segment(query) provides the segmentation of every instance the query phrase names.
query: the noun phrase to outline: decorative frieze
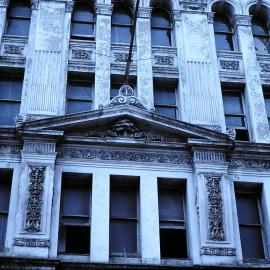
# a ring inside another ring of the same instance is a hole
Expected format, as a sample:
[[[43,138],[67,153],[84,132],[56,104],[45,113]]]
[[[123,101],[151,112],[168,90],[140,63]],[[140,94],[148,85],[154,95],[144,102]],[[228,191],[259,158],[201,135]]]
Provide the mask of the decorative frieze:
[[[113,5],[103,4],[97,4],[96,7],[96,14],[99,15],[103,15],[110,16],[112,15],[112,11]]]
[[[71,53],[72,54],[71,57],[72,59],[81,60],[92,60],[92,51],[88,50],[80,49],[76,49],[72,48]]]
[[[216,241],[224,241],[225,239],[224,219],[223,206],[222,192],[221,187],[221,181],[220,177],[216,176],[208,176],[206,185],[207,187],[208,209],[208,231],[209,235],[208,236],[209,240]]]
[[[221,69],[226,70],[239,70],[239,61],[232,61],[224,60],[220,60],[220,65]]]
[[[232,169],[246,169],[244,168],[253,169],[270,169],[270,160],[265,160],[247,159],[232,159],[229,164],[229,168]]]
[[[154,55],[154,65],[169,66],[174,66],[174,57],[172,56],[155,55]]]
[[[17,145],[0,145],[0,154],[19,154],[21,150],[21,147]]]
[[[156,164],[169,164],[187,166],[192,166],[192,159],[189,155],[182,153],[158,152],[145,152],[117,150],[111,150],[107,149],[103,150],[97,149],[89,149],[67,148],[63,148],[58,155],[62,158],[69,159],[85,159],[95,161],[120,161],[139,162],[151,164],[151,163]]]
[[[114,53],[114,61],[117,62],[122,63],[126,63],[128,59],[128,53]]]
[[[212,152],[201,152],[195,151],[194,154],[194,161],[212,162],[216,162],[218,163],[222,162],[226,162],[226,155],[224,153]]]
[[[28,195],[27,204],[26,215],[25,230],[29,232],[40,232],[41,230],[41,225],[42,203],[44,190],[44,186],[45,172],[46,167],[37,167],[31,166],[30,169],[29,178]]]
[[[270,64],[266,63],[260,63],[261,72],[268,73],[270,72]]]
[[[23,148],[24,152],[31,153],[54,153],[55,151],[55,143],[43,142],[30,142],[26,141]]]
[[[232,248],[228,248],[214,247],[203,247],[200,249],[200,253],[201,255],[216,256],[236,256],[236,249]]]
[[[45,248],[49,248],[50,246],[49,240],[40,239],[26,238],[14,238],[13,241],[13,246],[26,247],[34,247]]]
[[[138,17],[141,18],[151,18],[151,16],[152,8],[150,8],[140,7],[138,11]]]

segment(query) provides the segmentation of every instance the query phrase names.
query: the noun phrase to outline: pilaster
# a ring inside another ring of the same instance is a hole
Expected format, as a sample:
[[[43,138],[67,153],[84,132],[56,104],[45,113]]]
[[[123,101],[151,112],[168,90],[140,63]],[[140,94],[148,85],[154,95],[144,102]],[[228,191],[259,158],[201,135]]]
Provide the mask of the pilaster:
[[[96,7],[96,55],[95,78],[95,91],[94,106],[96,110],[101,106],[108,104],[110,100],[110,80],[111,60],[109,56],[111,55],[111,25],[112,5],[104,4],[97,4]]]
[[[243,15],[235,15],[235,26],[237,31],[239,42],[241,53],[242,51],[246,83],[245,88],[245,98],[247,110],[249,113],[249,119],[251,135],[251,140],[258,143],[270,143],[270,134],[266,111],[259,70],[255,48],[254,43],[251,26],[251,16]]]
[[[16,256],[43,257],[48,257],[50,245],[50,236],[51,212],[53,193],[53,188],[54,168],[56,156],[56,141],[54,140],[46,139],[37,141],[29,138],[25,138],[22,153],[22,159],[20,177],[18,191],[18,201],[15,222],[15,227],[12,244],[12,253]]]
[[[186,1],[180,1],[180,10],[174,10],[174,25],[176,45],[178,53],[179,72],[180,104],[180,115],[182,120],[208,128],[220,131],[225,131],[225,126],[222,108],[222,99],[220,89],[219,79],[215,71],[217,63],[212,57],[215,52],[209,38],[211,34],[209,27],[208,18],[206,10],[207,1],[198,1],[194,2]]]
[[[151,8],[139,8],[138,14],[136,34],[137,54],[137,64],[138,62],[137,69],[137,93],[138,97],[147,109],[151,109],[154,108],[153,78],[152,61],[151,28],[151,24],[150,20],[151,16]]]
[[[34,0],[32,7],[33,7],[29,40],[29,44],[26,63],[24,83],[22,97],[21,114],[25,119],[28,114],[33,118],[40,118],[48,116],[62,115],[65,111],[66,82],[68,58],[68,46],[70,31],[70,14],[66,13],[66,3],[62,1],[49,1],[41,0],[38,2]]]

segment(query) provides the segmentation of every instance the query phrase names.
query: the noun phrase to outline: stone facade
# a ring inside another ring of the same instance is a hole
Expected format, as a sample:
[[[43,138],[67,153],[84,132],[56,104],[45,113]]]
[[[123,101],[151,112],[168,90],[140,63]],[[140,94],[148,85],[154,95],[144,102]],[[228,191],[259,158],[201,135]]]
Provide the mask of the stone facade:
[[[270,54],[258,54],[255,50],[248,11],[253,2],[242,0],[229,1],[234,10],[234,34],[239,47],[236,51],[217,51],[215,46],[212,5],[218,1],[171,0],[163,1],[141,1],[139,11],[131,74],[137,80],[136,93],[128,86],[121,87],[118,96],[110,100],[111,76],[123,75],[129,47],[125,44],[111,44],[111,19],[113,7],[118,1],[100,0],[95,1],[95,38],[91,40],[70,39],[70,27],[74,2],[70,0],[32,0],[32,14],[29,38],[5,35],[5,25],[8,2],[3,0],[0,4],[0,67],[2,72],[24,70],[24,78],[20,112],[12,127],[0,127],[0,171],[5,169],[12,170],[12,178],[5,244],[0,249],[0,269],[167,269],[168,265],[177,268],[232,268],[269,267],[270,215],[270,135],[262,88],[270,85]],[[63,173],[84,173],[92,176],[90,253],[84,256],[63,254],[58,253],[61,202],[61,181]],[[110,175],[133,176],[139,177],[139,256],[132,258],[111,256],[109,249],[110,197]],[[160,251],[159,215],[157,182],[161,179],[175,179],[185,185],[185,216],[188,259],[162,259]],[[263,222],[264,260],[245,261],[242,249],[235,195],[237,185],[261,187],[261,213]],[[221,87],[223,83],[245,86],[245,96],[250,142],[235,141],[235,130],[226,130]],[[93,110],[72,114],[65,114],[67,79],[69,73],[94,77],[94,87]],[[170,10],[173,23],[173,39],[171,47],[151,46],[151,8],[161,5]],[[177,82],[177,120],[162,116],[154,112],[154,83],[156,81]],[[270,1],[259,1],[255,3],[270,8]]]

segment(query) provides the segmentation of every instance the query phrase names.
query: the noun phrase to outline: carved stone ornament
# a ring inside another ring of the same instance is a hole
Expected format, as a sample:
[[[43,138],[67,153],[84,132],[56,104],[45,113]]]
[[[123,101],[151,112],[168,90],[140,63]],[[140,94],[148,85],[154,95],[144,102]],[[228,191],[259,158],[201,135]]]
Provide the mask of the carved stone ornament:
[[[155,65],[170,66],[174,66],[174,58],[175,57],[171,56],[155,55],[154,58],[154,63]]]
[[[31,6],[32,10],[37,10],[39,6],[39,0],[31,0]]]
[[[21,124],[23,122],[23,118],[22,115],[18,115],[20,114],[16,115],[14,120],[15,122],[15,124]]]
[[[21,150],[21,147],[17,145],[0,145],[0,154],[19,154]]]
[[[175,21],[181,21],[182,19],[182,14],[180,10],[173,10],[172,13],[174,22]]]
[[[150,8],[140,7],[138,11],[138,17],[141,18],[151,18],[152,8]]]
[[[214,247],[204,247],[200,249],[200,253],[201,255],[216,256],[236,256],[236,249],[232,248],[228,248]]]
[[[270,169],[270,160],[265,160],[247,159],[232,159],[229,164],[229,168],[232,169],[247,169],[245,168],[252,169]]]
[[[72,55],[72,59],[81,60],[92,60],[92,51],[88,50],[80,49],[72,49],[71,51]]]
[[[126,53],[114,53],[115,61],[116,62],[122,63],[126,63],[128,59],[128,54]]]
[[[120,87],[119,91],[119,95],[113,98],[109,104],[105,106],[105,108],[119,106],[124,105],[128,105],[136,107],[142,109],[147,110],[143,104],[134,96],[134,90],[128,85],[124,85]],[[98,108],[103,109],[103,107],[101,104]]]
[[[239,26],[251,26],[251,20],[252,16],[248,15],[235,15],[234,18],[234,27]]]
[[[26,247],[34,247],[45,248],[49,248],[50,245],[49,240],[38,239],[28,238],[14,238],[13,241],[13,246]]]
[[[180,6],[182,10],[189,11],[194,11],[205,12],[207,8],[207,1],[203,0],[198,0],[184,1],[180,0],[179,3]]]
[[[126,118],[123,118],[118,120],[108,128],[93,129],[81,132],[68,134],[66,135],[77,136],[89,137],[102,138],[127,138],[131,139],[148,141],[167,142],[175,142],[178,140],[177,139],[166,137],[162,135],[155,132],[145,131],[140,130],[132,121]]]
[[[207,177],[207,181],[206,185],[207,187],[208,209],[208,224],[209,240],[218,241],[224,241],[225,239],[224,221],[223,204],[221,185],[221,181],[220,177],[216,176],[209,176],[211,177]]]
[[[235,140],[236,138],[236,130],[232,128],[228,128],[226,132],[227,134],[230,138],[230,139]]]
[[[112,11],[113,5],[103,4],[97,4],[96,7],[96,14],[99,15],[103,15],[110,16],[112,15]]]
[[[211,162],[211,163],[215,162],[217,163],[226,162],[226,155],[224,153],[214,152],[201,152],[195,151],[194,154],[194,161]]]
[[[139,162],[146,163],[165,164],[169,164],[187,166],[192,166],[192,158],[188,155],[184,153],[157,152],[138,152],[130,151],[110,150],[88,149],[67,148],[63,148],[60,152],[60,157],[67,159],[84,159],[96,161],[122,161]]]
[[[29,232],[40,232],[41,230],[41,225],[42,203],[44,190],[44,186],[45,172],[46,167],[30,167],[29,181],[28,192],[28,198],[27,202],[26,217],[25,230]]]
[[[68,12],[73,12],[74,5],[74,1],[70,0],[72,1],[68,1],[66,2],[65,11]]]
[[[239,70],[239,63],[240,62],[236,61],[220,60],[220,65],[221,69],[228,70]]]
[[[215,13],[213,12],[208,12],[207,14],[208,22],[210,23],[214,23],[214,17]]]
[[[270,64],[266,63],[260,63],[261,72],[268,73],[270,72]]]
[[[23,56],[24,47],[22,46],[8,44],[4,44],[3,54],[6,55],[16,55]]]

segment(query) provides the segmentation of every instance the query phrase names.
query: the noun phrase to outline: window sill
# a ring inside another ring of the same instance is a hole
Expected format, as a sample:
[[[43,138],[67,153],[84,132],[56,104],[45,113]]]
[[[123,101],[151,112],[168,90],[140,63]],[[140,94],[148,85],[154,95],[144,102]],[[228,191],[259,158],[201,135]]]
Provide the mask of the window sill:
[[[181,259],[161,259],[161,265],[176,266],[191,266],[193,265],[191,260],[187,259],[183,259],[185,258]]]
[[[60,253],[57,257],[63,261],[70,262],[89,262],[90,260],[90,255],[83,255],[73,254]]]
[[[141,258],[137,257],[136,258],[124,257],[111,256],[109,260],[109,263],[116,264],[142,264],[142,262]]]

